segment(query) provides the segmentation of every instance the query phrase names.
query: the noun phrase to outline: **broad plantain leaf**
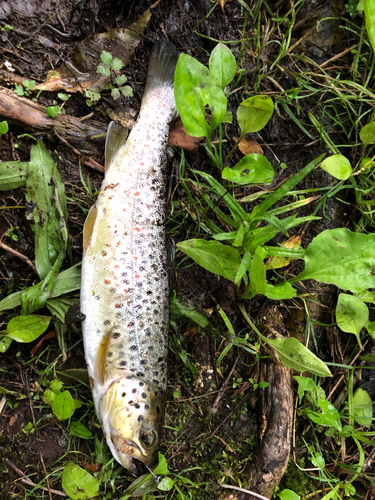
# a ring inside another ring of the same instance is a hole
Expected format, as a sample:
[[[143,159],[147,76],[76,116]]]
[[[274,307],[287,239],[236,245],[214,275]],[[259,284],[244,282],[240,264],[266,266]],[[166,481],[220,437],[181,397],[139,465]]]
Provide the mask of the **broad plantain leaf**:
[[[64,468],[62,476],[62,485],[64,490],[71,499],[76,500],[84,500],[93,498],[97,496],[99,491],[99,482],[89,473],[74,463],[70,462]]]
[[[326,364],[295,338],[292,337],[288,338],[283,338],[271,339],[261,336],[262,339],[276,350],[283,365],[300,372],[309,371],[309,372],[322,377],[332,376],[330,371]]]
[[[51,317],[42,316],[36,315],[21,315],[10,320],[7,327],[6,334],[8,337],[12,339],[22,343],[26,343],[31,342],[40,336],[47,328],[50,322]]]
[[[370,427],[373,420],[373,416],[372,401],[367,391],[363,390],[362,388],[358,388],[353,397],[353,409],[354,413],[353,416],[354,420],[361,426]]]
[[[220,42],[212,51],[209,60],[209,65],[210,71],[213,77],[218,80],[220,87],[224,90],[227,85],[231,82],[234,77],[236,72],[237,64],[235,59],[231,51],[227,46]]]
[[[369,318],[369,310],[366,304],[360,299],[352,295],[341,293],[339,296],[336,311],[336,321],[341,330],[348,333],[352,333],[356,336],[359,346],[362,348],[360,333],[362,329],[366,324]]]
[[[184,252],[196,262],[204,268],[213,273],[224,277],[234,282],[241,262],[240,254],[235,248],[225,245],[217,241],[209,241],[198,239],[194,239],[181,242],[177,244],[177,248]]]
[[[305,279],[313,279],[320,282],[334,284],[340,288],[345,290],[349,290],[353,293],[357,293],[369,288],[375,288],[375,277],[373,270],[375,263],[375,254],[373,250],[375,245],[375,234],[370,234],[354,233],[345,228],[324,231],[312,240],[305,252],[305,267],[304,271],[291,281],[291,283]]]
[[[345,180],[349,178],[352,173],[352,168],[350,163],[348,159],[344,156],[340,154],[336,154],[329,157],[324,160],[323,161],[320,166],[323,170],[327,172],[334,177],[341,180]]]
[[[267,124],[273,113],[274,109],[274,103],[270,97],[262,95],[254,96],[247,99],[241,103],[237,110],[237,120],[241,130],[241,137],[248,133],[257,132],[263,128]]]
[[[52,402],[52,410],[53,412],[59,420],[65,420],[71,417],[75,410],[75,403],[73,398],[68,390],[62,392],[56,396]]]
[[[225,167],[222,173],[222,178],[234,183],[241,184],[266,184],[271,182],[274,176],[274,171],[272,166],[265,156],[256,153],[252,153],[243,157],[233,168]]]

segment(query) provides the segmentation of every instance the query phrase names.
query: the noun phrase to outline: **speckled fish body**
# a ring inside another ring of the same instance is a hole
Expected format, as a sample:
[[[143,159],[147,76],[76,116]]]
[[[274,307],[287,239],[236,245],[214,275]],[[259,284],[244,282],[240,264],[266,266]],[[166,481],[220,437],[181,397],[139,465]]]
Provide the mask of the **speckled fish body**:
[[[112,453],[116,460],[134,474],[135,468],[133,457],[151,465],[158,449],[163,425],[167,376],[168,331],[169,317],[169,291],[164,223],[166,214],[166,150],[170,124],[177,115],[173,87],[173,76],[178,54],[174,46],[165,40],[156,45],[151,57],[146,87],[138,119],[126,142],[119,145],[122,136],[114,124],[110,125],[106,147],[106,173],[96,204],[91,209],[84,228],[84,250],[82,268],[81,309],[85,317],[83,324],[84,348],[96,411]]]

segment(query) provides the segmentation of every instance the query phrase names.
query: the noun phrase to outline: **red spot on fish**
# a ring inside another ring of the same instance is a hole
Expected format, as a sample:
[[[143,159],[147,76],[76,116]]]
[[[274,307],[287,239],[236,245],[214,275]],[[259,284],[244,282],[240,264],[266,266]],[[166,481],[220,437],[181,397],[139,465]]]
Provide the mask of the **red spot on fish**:
[[[117,224],[115,224],[114,227],[117,228]]]
[[[132,149],[135,149],[135,145],[132,145]]]
[[[141,162],[140,165],[143,166],[144,166],[144,162]]]
[[[120,267],[117,265],[115,265],[114,268],[117,269]]]
[[[136,227],[133,229],[139,232],[140,230],[140,228]]]
[[[158,115],[157,117],[156,115],[156,119],[159,119]]]
[[[124,207],[123,212],[126,212],[126,209]]]
[[[117,246],[121,245],[120,244],[120,242],[117,242]]]
[[[106,279],[104,281],[105,284],[110,284],[110,281]]]
[[[128,289],[124,289],[124,292],[127,293],[128,291]]]
[[[139,275],[135,275],[135,278],[139,278]]]
[[[119,304],[115,304],[115,308],[119,308],[122,306]]]
[[[138,191],[134,193],[136,195],[134,196],[139,196],[140,194]]]
[[[139,258],[135,256],[133,258],[136,260]]]

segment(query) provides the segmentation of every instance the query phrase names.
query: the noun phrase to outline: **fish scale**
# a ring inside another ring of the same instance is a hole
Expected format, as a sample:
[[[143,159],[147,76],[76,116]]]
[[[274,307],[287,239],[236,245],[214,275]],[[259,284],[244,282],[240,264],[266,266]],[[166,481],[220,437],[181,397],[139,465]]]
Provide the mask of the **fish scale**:
[[[90,212],[85,224],[81,295],[81,309],[85,316],[83,331],[85,353],[96,410],[109,446],[116,460],[134,473],[135,467],[132,458],[136,458],[148,464],[152,462],[159,445],[163,424],[167,378],[168,332],[169,316],[169,291],[165,234],[166,200],[166,151],[170,124],[177,116],[173,87],[173,75],[178,55],[173,45],[164,40],[157,44],[150,61],[147,83],[138,119],[126,142],[115,151],[110,148],[111,136],[115,144],[121,137],[121,131],[114,124],[110,124],[106,148],[106,173],[96,203]]]

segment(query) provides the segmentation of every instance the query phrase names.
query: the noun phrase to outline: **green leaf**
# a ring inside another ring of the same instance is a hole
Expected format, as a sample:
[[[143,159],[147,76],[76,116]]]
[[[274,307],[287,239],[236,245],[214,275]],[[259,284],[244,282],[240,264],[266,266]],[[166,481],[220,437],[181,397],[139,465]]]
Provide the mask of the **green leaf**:
[[[372,419],[373,412],[372,405],[372,401],[367,391],[363,390],[362,388],[358,388],[354,395],[353,400],[353,414],[352,416],[357,423],[362,426],[366,427],[370,427],[372,423],[373,417]]]
[[[373,0],[363,0],[363,7],[365,14],[366,27],[368,35],[373,51],[375,51],[375,11],[374,7]]]
[[[169,491],[173,488],[174,482],[171,478],[167,477],[166,477],[162,479],[162,481],[158,484],[157,488],[162,491]]]
[[[266,271],[264,263],[265,251],[262,247],[258,247],[255,252],[251,261],[249,270],[250,286],[250,298],[258,294],[264,294],[266,281]]]
[[[303,397],[305,392],[308,392],[315,393],[317,388],[316,384],[312,378],[300,376],[295,376],[293,377],[298,383],[298,394],[300,402],[301,403]]]
[[[67,101],[70,97],[68,94],[64,93],[58,93],[57,95],[59,99],[63,101]]]
[[[196,262],[204,268],[213,273],[224,277],[234,282],[236,277],[241,260],[240,255],[237,249],[228,246],[216,241],[209,241],[198,239],[193,239],[181,242],[177,244],[177,248],[184,252]]]
[[[74,400],[69,391],[67,390],[56,396],[52,403],[52,410],[56,417],[60,420],[65,420],[70,418],[74,413],[75,409],[75,405]]]
[[[53,390],[47,389],[46,389],[43,396],[44,396],[44,400],[46,404],[48,404],[52,405],[52,403],[56,397],[57,395]]]
[[[46,298],[55,297],[74,291],[79,290],[81,285],[81,274],[80,263],[58,274],[57,278],[53,280],[52,287]],[[21,301],[25,291],[20,291],[12,294],[0,301],[0,311],[12,309],[21,305]],[[41,282],[27,289],[28,292],[36,291],[40,293],[43,282]]]
[[[154,470],[153,471],[154,474],[157,475],[167,475],[169,474],[169,470],[167,465],[167,461],[162,453],[158,452],[158,464]]]
[[[265,285],[264,295],[272,300],[284,300],[292,298],[296,296],[297,291],[293,288],[291,284],[287,282],[277,286],[269,285],[271,284],[267,283]]]
[[[322,411],[318,413],[309,410],[305,411],[309,418],[319,425],[335,427],[341,433],[342,427],[340,419],[340,415],[337,410],[329,401],[325,400],[319,400],[318,404]]]
[[[120,90],[117,88],[113,88],[111,91],[111,95],[114,100],[117,100],[120,96]]]
[[[237,120],[241,130],[241,137],[246,134],[252,132],[257,132],[266,126],[272,115],[274,110],[274,105],[272,100],[269,96],[259,95],[258,96],[254,96],[247,99],[241,103],[237,110]]]
[[[3,191],[16,188],[25,185],[27,176],[28,166],[28,162],[11,161],[9,162],[0,162],[0,190]]]
[[[150,493],[155,490],[157,486],[156,477],[150,474],[144,474],[134,480],[130,485],[125,491],[125,493],[129,493],[129,496],[122,497],[121,500],[128,498],[141,497],[145,498]]]
[[[315,455],[311,457],[311,461],[314,466],[319,468],[321,469],[325,467],[325,461],[322,455],[323,454],[317,453]]]
[[[132,97],[134,95],[133,92],[132,88],[129,86],[123,86],[125,87],[120,87],[120,89],[119,89],[125,97]]]
[[[70,425],[70,431],[72,435],[85,439],[91,438],[92,434],[87,427],[83,424],[79,422],[73,421]]]
[[[224,90],[227,85],[232,81],[235,75],[237,67],[236,61],[232,53],[228,47],[222,43],[220,43],[212,50],[209,60],[209,65],[210,71],[214,78],[218,80],[220,87]]]
[[[271,339],[261,336],[262,339],[276,350],[283,365],[289,368],[292,368],[297,371],[302,372],[307,371],[318,376],[323,377],[332,376],[330,371],[326,364],[295,338],[292,337],[288,338],[283,338]]]
[[[115,78],[115,80],[116,84],[120,87],[121,86],[127,81],[127,77],[124,75],[120,75]]]
[[[360,138],[363,143],[368,144],[375,142],[375,121],[374,121],[367,124],[361,129],[360,134]]]
[[[299,500],[301,497],[291,490],[289,489],[285,489],[280,492],[277,493],[277,494],[281,500]]]
[[[27,178],[26,183],[26,200],[33,209],[26,217],[33,222],[33,228],[35,235],[35,262],[39,275],[42,280],[47,276],[62,251],[65,252],[68,243],[67,210],[65,188],[55,164],[42,142],[38,141],[36,145],[32,146]]]
[[[110,76],[110,68],[108,66],[100,65],[97,68],[96,72],[104,76]]]
[[[171,319],[178,320],[187,320],[195,323],[204,329],[209,323],[209,313],[202,309],[200,313],[197,306],[190,300],[175,291],[171,296],[170,301],[170,315]]]
[[[112,62],[111,67],[114,70],[120,70],[122,69],[124,65],[121,59],[115,57]]]
[[[222,178],[234,183],[241,184],[266,184],[271,182],[274,175],[274,171],[272,166],[265,156],[254,153],[252,153],[243,157],[233,168],[225,167],[222,173]]]
[[[5,336],[1,336],[0,339],[0,353],[3,353],[7,351],[7,350],[10,346],[13,340],[9,337]]]
[[[349,178],[352,173],[352,168],[350,163],[348,159],[344,156],[340,154],[336,154],[329,157],[324,160],[323,161],[320,166],[323,170],[327,172],[334,177],[341,180],[345,180]]]
[[[252,258],[252,254],[251,253],[246,251],[242,258],[241,262],[236,275],[235,282],[236,286],[240,285],[241,280],[245,274],[247,270],[248,270],[251,263]]]
[[[360,332],[367,322],[369,317],[369,311],[367,305],[360,299],[352,295],[341,293],[339,296],[336,311],[336,320],[340,329],[348,333],[353,333],[357,338],[359,346],[362,348],[360,337]]]
[[[23,96],[24,94],[24,90],[22,85],[15,84],[15,88],[14,92],[19,96]]]
[[[294,282],[306,279],[313,279],[320,282],[333,284],[342,289],[357,293],[369,288],[375,288],[375,277],[373,270],[375,263],[375,254],[373,250],[375,246],[375,234],[369,234],[355,233],[345,228],[337,228],[339,229],[327,230],[322,232],[311,242],[305,252],[305,270],[290,282]]]
[[[42,316],[36,315],[24,315],[16,317],[10,320],[7,327],[6,335],[12,339],[22,343],[26,343],[31,342],[40,336],[47,328],[50,322],[51,317]]]
[[[63,381],[57,378],[50,382],[50,388],[54,393],[59,394],[63,386]]]
[[[101,59],[103,63],[109,67],[111,64],[113,58],[112,54],[104,50],[103,50],[100,56]]]
[[[181,54],[178,61],[174,78],[174,84],[176,104],[180,115],[188,134],[194,137],[198,137],[205,136],[209,141],[213,130],[222,122],[226,113],[227,105],[227,100],[221,88],[216,83],[208,69],[195,59],[186,54]],[[206,105],[209,106],[211,114],[211,123],[206,122]]]
[[[64,490],[71,499],[76,500],[84,500],[96,497],[99,492],[99,482],[89,473],[74,463],[70,462],[64,468],[62,476],[62,485]]]
[[[54,118],[58,115],[60,111],[60,107],[57,105],[53,106],[50,106],[46,108],[46,112],[47,114],[50,118]]]
[[[1,140],[1,136],[7,133],[9,129],[9,127],[7,121],[3,121],[1,122],[0,123],[0,138]]]

